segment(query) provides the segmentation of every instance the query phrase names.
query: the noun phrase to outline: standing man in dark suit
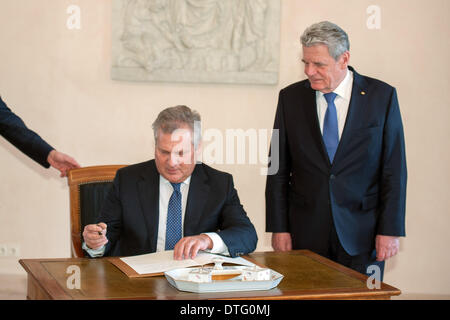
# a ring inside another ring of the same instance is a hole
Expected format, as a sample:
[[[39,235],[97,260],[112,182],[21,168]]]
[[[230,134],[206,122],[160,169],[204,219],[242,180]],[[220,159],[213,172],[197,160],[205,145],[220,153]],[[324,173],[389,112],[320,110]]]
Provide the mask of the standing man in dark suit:
[[[33,131],[27,128],[24,122],[10,110],[0,97],[0,133],[3,137],[29,157],[46,168],[51,166],[60,171],[61,177],[65,177],[69,169],[80,167],[76,160],[69,156],[56,150],[45,141],[37,134]]]
[[[178,106],[162,110],[153,125],[155,140],[155,159],[123,168],[117,171],[111,192],[107,195],[99,220],[100,224],[86,225],[83,234],[84,241],[83,247],[92,257],[103,256],[128,256],[174,249],[174,259],[195,257],[199,250],[209,250],[213,253],[227,254],[233,257],[249,253],[256,248],[257,234],[241,204],[231,175],[214,169],[204,164],[196,164],[196,154],[199,150],[200,140],[200,115],[185,106]]]
[[[374,264],[379,266],[382,276],[384,269],[384,261],[397,253],[399,249],[399,237],[405,236],[405,210],[407,174],[403,128],[395,88],[381,81],[360,75],[348,65],[350,57],[348,36],[340,27],[329,22],[320,22],[309,27],[302,36],[304,70],[308,79],[291,85],[281,90],[273,129],[279,130],[279,148],[270,152],[279,152],[279,169],[276,174],[268,176],[266,187],[266,231],[273,232],[272,245],[275,250],[308,249],[362,273],[367,273],[367,267]]]

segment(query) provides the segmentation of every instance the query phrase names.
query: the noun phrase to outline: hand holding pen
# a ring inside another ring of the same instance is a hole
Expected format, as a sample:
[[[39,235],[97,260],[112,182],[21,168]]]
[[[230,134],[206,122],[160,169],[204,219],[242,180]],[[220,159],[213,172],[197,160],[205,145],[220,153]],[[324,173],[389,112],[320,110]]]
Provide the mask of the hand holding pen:
[[[107,236],[106,238],[107,226],[105,223],[101,222],[102,223],[86,225],[84,229],[83,234],[84,241],[85,241],[87,246],[92,249],[98,249],[104,246],[108,241]]]

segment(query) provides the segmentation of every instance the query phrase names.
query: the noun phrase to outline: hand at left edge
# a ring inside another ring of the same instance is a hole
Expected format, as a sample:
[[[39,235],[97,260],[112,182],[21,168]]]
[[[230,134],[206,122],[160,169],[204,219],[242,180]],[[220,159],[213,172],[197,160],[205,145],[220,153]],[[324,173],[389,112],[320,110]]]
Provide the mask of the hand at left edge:
[[[47,158],[47,160],[51,166],[60,171],[60,177],[64,177],[67,176],[67,171],[71,169],[78,168],[80,168],[80,166],[76,160],[70,156],[67,155],[56,150],[52,150],[49,154]]]

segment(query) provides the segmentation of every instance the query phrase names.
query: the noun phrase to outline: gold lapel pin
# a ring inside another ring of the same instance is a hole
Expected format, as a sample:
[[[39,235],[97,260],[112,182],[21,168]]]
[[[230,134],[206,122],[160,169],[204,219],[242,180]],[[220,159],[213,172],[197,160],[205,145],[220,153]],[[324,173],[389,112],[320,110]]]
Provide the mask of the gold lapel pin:
[[[361,91],[361,95],[365,95],[367,93],[365,91]]]

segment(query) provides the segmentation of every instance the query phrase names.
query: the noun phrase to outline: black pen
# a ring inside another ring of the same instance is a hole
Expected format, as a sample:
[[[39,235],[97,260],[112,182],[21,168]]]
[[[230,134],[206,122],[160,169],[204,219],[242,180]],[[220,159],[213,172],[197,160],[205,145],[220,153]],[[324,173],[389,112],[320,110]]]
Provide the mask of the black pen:
[[[103,235],[102,231],[98,231],[98,235],[102,236]],[[97,226],[99,226],[101,229],[101,227],[98,223]]]

